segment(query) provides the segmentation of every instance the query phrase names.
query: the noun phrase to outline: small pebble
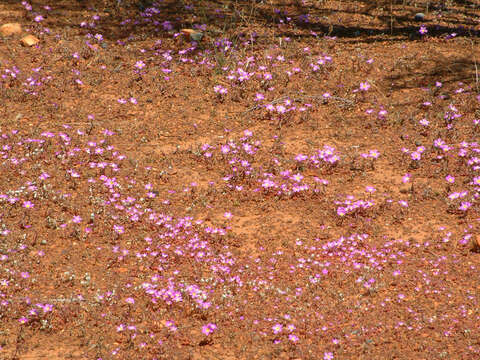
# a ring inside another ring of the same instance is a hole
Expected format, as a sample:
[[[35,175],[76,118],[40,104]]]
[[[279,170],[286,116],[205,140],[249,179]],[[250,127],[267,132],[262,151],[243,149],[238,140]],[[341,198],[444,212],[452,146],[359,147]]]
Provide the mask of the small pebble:
[[[418,14],[415,14],[414,20],[417,21],[423,21],[425,17],[425,14],[421,13],[416,13]]]

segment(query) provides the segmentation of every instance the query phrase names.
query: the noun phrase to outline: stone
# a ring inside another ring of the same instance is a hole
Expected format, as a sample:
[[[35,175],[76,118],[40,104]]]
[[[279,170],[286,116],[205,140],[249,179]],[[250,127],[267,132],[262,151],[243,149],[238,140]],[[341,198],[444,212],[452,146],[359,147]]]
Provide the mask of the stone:
[[[26,35],[20,40],[22,44],[22,45],[31,47],[39,43],[40,40],[34,36],[32,35]]]
[[[473,252],[480,253],[480,236],[473,236],[471,239],[471,249]]]
[[[424,21],[425,15],[426,14],[421,13],[417,13],[416,15],[415,13],[414,20],[417,21]]]
[[[188,39],[194,41],[201,41],[201,40],[203,37],[203,33],[200,32],[192,29],[182,29],[181,31],[184,36]]]
[[[10,36],[14,35],[19,34],[22,32],[22,28],[20,24],[18,23],[7,23],[1,26],[0,27],[0,34],[3,36]]]

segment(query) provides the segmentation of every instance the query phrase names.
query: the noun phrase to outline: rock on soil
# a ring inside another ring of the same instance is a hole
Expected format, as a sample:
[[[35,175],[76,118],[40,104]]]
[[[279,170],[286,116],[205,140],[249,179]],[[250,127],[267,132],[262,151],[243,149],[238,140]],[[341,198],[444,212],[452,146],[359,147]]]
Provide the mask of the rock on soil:
[[[425,14],[421,13],[416,13],[418,14],[415,14],[414,20],[417,21],[424,21],[425,17]]]
[[[0,27],[0,34],[3,36],[11,36],[16,34],[20,34],[22,32],[22,28],[20,24],[18,23],[7,23],[1,26]]]
[[[25,35],[21,40],[22,45],[27,46],[33,46],[39,43],[39,39],[32,35]]]

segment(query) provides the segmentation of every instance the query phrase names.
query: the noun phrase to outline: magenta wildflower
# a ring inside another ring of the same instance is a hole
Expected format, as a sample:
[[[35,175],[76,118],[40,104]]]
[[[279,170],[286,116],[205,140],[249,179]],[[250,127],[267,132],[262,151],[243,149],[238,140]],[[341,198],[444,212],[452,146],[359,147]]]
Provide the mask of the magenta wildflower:
[[[30,209],[34,207],[34,204],[30,201],[24,201],[23,203],[23,207],[27,209]]]
[[[124,227],[120,225],[114,225],[114,227],[113,227],[115,232],[118,234],[123,234],[124,232]]]
[[[213,323],[209,323],[209,324],[202,326],[202,333],[206,335],[207,336],[214,332],[217,328],[217,326]]]
[[[447,175],[445,179],[448,183],[454,183],[455,181],[455,180],[454,176],[450,175]]]
[[[281,332],[283,328],[284,327],[280,324],[278,323],[276,324],[272,327],[272,329],[274,334],[277,334]]]
[[[325,352],[324,355],[323,359],[326,360],[332,360],[334,359],[333,354],[332,352]]]
[[[136,62],[134,66],[138,69],[141,69],[145,67],[146,66],[144,62],[140,60]]]
[[[303,175],[302,175],[299,173],[296,174],[292,176],[292,180],[296,181],[297,182],[303,181],[301,180],[304,178]]]
[[[264,95],[260,93],[257,93],[255,97],[255,101],[260,101],[264,99]]]
[[[369,152],[369,156],[375,159],[376,159],[380,156],[380,152],[378,150],[374,149],[375,150],[370,150]]]
[[[429,125],[429,121],[427,119],[423,118],[424,119],[419,120],[419,123],[423,126],[427,126]]]
[[[167,320],[165,323],[165,325],[170,331],[174,332],[178,330],[178,329],[175,325],[174,321],[170,320]]]
[[[298,341],[299,339],[296,335],[292,334],[291,333],[288,337],[290,341],[294,343]]]
[[[220,85],[215,85],[214,88],[214,92],[218,94],[223,95],[227,94],[228,90],[224,87]]]
[[[286,326],[286,329],[290,332],[294,331],[296,328],[294,324],[290,324]]]
[[[276,111],[280,114],[284,114],[286,111],[286,110],[285,106],[281,105],[277,105],[276,107]]]
[[[459,210],[463,211],[467,211],[471,206],[471,203],[469,202],[462,202],[459,208]]]
[[[262,187],[267,188],[265,189],[270,188],[275,186],[275,184],[272,180],[268,179],[264,179],[262,183]]]
[[[411,159],[417,161],[421,159],[421,153],[417,151],[413,152],[411,154]]]
[[[362,82],[359,87],[361,91],[368,91],[370,87],[370,84],[367,82]]]

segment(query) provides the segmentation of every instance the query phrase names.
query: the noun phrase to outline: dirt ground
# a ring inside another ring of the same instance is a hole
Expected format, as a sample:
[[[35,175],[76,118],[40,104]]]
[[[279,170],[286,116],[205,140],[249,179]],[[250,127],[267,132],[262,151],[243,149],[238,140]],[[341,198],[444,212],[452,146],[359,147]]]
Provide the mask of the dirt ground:
[[[480,112],[479,67],[480,1],[294,1],[275,0],[267,1],[17,1],[0,2],[0,24],[20,23],[21,33],[0,35],[0,359],[480,359]],[[34,46],[23,45],[20,39],[29,34],[40,41]]]

